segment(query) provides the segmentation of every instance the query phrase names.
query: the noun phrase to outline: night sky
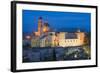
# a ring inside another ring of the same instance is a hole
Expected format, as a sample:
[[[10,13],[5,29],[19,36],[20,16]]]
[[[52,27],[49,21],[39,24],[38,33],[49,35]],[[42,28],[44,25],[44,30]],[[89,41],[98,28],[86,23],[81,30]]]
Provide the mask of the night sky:
[[[62,28],[70,28],[68,29],[73,28],[79,28],[81,31],[81,29],[85,31],[86,32],[90,32],[91,26],[91,14],[89,13],[83,13],[69,12],[59,12],[47,11],[43,11],[29,10],[23,10],[22,15],[23,30],[23,32],[26,32],[31,33],[33,31],[37,31],[38,19],[40,17],[42,17],[44,22],[45,22],[45,21],[49,23],[50,27],[51,28],[55,30],[58,30]]]

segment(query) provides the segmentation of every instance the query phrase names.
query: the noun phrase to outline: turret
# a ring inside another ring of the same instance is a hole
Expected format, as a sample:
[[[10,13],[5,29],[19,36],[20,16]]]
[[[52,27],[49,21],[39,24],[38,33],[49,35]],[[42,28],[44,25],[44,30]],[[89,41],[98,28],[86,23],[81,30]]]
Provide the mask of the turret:
[[[49,31],[49,26],[48,22],[45,22],[43,26],[43,31],[44,33]]]

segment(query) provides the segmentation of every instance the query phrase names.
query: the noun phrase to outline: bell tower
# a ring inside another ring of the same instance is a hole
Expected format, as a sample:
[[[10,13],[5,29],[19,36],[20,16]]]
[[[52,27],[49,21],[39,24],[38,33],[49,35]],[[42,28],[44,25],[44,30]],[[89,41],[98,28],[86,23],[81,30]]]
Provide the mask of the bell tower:
[[[42,29],[42,25],[43,21],[42,22],[42,17],[39,17],[38,22],[38,36],[42,35],[41,34]]]

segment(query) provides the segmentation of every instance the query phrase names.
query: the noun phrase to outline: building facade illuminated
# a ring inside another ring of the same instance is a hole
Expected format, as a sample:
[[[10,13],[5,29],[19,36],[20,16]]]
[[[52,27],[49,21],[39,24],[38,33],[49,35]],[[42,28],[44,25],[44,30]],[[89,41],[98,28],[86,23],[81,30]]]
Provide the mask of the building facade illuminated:
[[[75,31],[77,32],[66,32],[68,31],[64,32],[59,32],[59,33],[52,31],[54,32],[50,31],[50,27],[48,23],[49,22],[43,22],[43,20],[41,16],[38,20],[38,31],[33,33],[35,33],[35,38],[32,38],[31,43],[31,47],[37,47],[38,44],[39,47],[66,47],[75,46],[79,46],[84,45],[85,35],[85,33],[80,31],[79,29],[77,30]],[[37,45],[35,45],[36,43]]]

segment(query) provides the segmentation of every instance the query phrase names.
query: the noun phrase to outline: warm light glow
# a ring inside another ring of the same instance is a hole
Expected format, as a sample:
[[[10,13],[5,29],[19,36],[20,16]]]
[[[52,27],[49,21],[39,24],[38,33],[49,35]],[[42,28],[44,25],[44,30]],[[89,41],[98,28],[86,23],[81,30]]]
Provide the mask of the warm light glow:
[[[26,38],[27,39],[31,39],[31,36],[27,35]]]
[[[43,32],[48,32],[49,30],[49,28],[45,26],[43,28]]]
[[[35,36],[40,36],[40,32],[35,32]]]

